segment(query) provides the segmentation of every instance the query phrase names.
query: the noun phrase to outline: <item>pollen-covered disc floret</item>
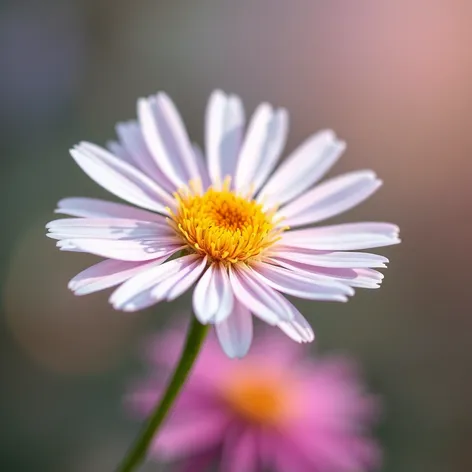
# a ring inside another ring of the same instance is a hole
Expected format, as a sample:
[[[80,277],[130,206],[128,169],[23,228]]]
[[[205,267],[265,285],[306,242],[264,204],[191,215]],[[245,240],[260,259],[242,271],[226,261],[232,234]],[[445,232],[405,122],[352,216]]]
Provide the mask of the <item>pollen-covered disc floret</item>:
[[[170,215],[169,223],[184,240],[192,250],[202,255],[208,256],[210,260],[234,264],[256,257],[265,249],[278,240],[283,228],[277,227],[277,222],[274,218],[275,211],[264,211],[262,205],[251,199],[230,190],[230,182],[228,178],[220,191],[211,187],[203,194],[195,193],[187,188],[177,193],[178,209]]]

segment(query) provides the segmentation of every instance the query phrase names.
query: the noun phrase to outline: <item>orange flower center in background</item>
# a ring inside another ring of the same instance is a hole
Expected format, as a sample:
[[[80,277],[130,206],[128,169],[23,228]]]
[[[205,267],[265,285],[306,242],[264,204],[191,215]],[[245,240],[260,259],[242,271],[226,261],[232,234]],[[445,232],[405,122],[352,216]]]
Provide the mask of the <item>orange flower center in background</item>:
[[[213,261],[232,263],[242,262],[259,255],[266,248],[270,246],[279,239],[279,235],[284,229],[275,227],[276,223],[273,218],[275,210],[264,211],[262,205],[253,200],[237,194],[229,189],[230,183],[228,178],[220,191],[210,188],[203,194],[195,192],[195,186],[180,191],[175,195],[178,205],[176,212],[171,212],[170,224],[192,250],[202,255],[206,255]]]
[[[229,383],[223,388],[223,399],[234,413],[246,420],[255,423],[272,425],[278,422],[285,417],[288,412],[290,402],[289,393],[281,378],[274,378],[261,372],[249,372],[244,374],[234,376]]]

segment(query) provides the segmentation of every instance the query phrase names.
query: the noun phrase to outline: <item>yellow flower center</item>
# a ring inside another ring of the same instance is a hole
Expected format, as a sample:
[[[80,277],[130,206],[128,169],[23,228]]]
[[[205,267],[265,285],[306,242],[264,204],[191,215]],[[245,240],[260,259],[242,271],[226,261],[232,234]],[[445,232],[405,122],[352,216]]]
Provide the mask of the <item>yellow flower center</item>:
[[[199,187],[194,185],[179,191],[175,196],[179,206],[176,211],[171,213],[170,224],[192,250],[202,255],[206,255],[213,261],[232,263],[242,262],[257,256],[266,248],[272,245],[279,237],[284,228],[276,228],[276,222],[273,217],[276,210],[264,211],[262,205],[253,200],[237,194],[229,189],[230,180],[226,179],[222,189],[209,188],[205,193],[201,194],[195,190]]]
[[[286,414],[290,415],[289,406],[291,402],[289,396],[289,392],[280,378],[273,378],[263,372],[248,372],[241,375],[237,375],[223,388],[223,398],[231,409],[235,413],[247,421],[262,424],[272,425],[278,422],[286,416]]]

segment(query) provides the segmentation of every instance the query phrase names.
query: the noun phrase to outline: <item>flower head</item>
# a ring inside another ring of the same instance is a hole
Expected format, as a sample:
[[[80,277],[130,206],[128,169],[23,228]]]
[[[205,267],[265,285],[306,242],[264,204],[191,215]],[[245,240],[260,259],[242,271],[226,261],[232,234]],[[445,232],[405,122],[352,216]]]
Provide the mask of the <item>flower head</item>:
[[[214,337],[208,339],[183,392],[151,449],[151,455],[156,459],[181,462],[185,471],[200,472],[216,462],[224,472],[255,472],[260,470],[289,471],[317,471],[356,472],[360,470],[371,470],[379,463],[379,451],[367,433],[377,417],[378,405],[376,399],[365,393],[354,366],[347,358],[306,358],[300,346],[286,342],[274,331],[263,335],[264,340],[257,344],[245,359],[239,362],[231,362],[221,353]],[[160,375],[172,366],[182,337],[178,331],[158,337],[150,346],[149,354],[153,366],[149,377],[134,387],[128,398],[131,409],[138,416],[145,416],[152,410],[162,387]]]
[[[384,276],[373,268],[385,267],[386,258],[375,254],[350,251],[399,243],[397,226],[385,223],[356,223],[317,227],[312,225],[350,209],[369,197],[381,184],[372,171],[353,172],[314,186],[338,159],[346,146],[330,131],[322,131],[310,137],[276,168],[286,140],[288,124],[286,111],[263,104],[257,108],[244,136],[244,112],[239,98],[215,91],[209,101],[206,118],[206,159],[190,141],[181,118],[170,99],[163,93],[138,101],[138,121],[118,124],[118,141],[109,143],[108,150],[90,143],[81,143],[71,150],[72,157],[89,176],[108,191],[139,208],[90,198],[67,198],[59,202],[57,212],[76,217],[52,221],[47,225],[50,237],[57,239],[60,250],[93,253],[106,259],[75,276],[68,285],[78,296],[119,285],[109,299],[116,309],[134,312],[164,300],[173,300],[196,284],[192,299],[195,314],[201,322],[214,324],[223,349],[230,357],[242,357],[248,352],[252,337],[252,314],[279,328],[298,342],[311,341],[314,337],[312,329],[300,313],[280,292],[307,299],[327,301],[346,301],[354,292],[353,287],[377,288]]]

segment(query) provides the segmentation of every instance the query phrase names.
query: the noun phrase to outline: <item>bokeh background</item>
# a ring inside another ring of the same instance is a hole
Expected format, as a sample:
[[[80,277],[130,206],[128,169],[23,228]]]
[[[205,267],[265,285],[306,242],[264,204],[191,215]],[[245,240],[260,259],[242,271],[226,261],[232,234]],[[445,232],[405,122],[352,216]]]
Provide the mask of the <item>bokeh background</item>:
[[[0,184],[2,227],[0,233],[1,316],[0,321],[0,470],[7,472],[110,472],[140,426],[122,412],[122,394],[130,380],[142,374],[142,338],[163,326],[189,303],[189,297],[136,314],[115,313],[107,306],[107,293],[77,299],[65,287],[71,277],[96,260],[90,256],[59,252],[44,234],[44,224],[52,218],[56,201],[65,196],[108,196],[81,172],[67,153],[70,146],[83,139],[103,143],[112,137],[114,123],[135,116],[135,99],[163,89],[174,98],[185,119],[192,138],[202,143],[204,107],[209,93],[216,87],[241,95],[249,113],[262,100],[287,107],[292,117],[288,151],[318,128],[331,127],[348,142],[348,151],[333,172],[373,167],[386,183],[377,195],[341,220],[387,220],[401,225],[404,244],[381,251],[392,260],[383,286],[379,291],[361,291],[349,304],[297,304],[317,329],[316,351],[348,353],[362,362],[369,387],[384,398],[385,414],[377,435],[385,452],[385,472],[469,472],[472,468],[472,293],[471,286],[472,194],[472,3],[468,0],[328,0],[171,0],[100,0],[16,1],[0,3]]]

